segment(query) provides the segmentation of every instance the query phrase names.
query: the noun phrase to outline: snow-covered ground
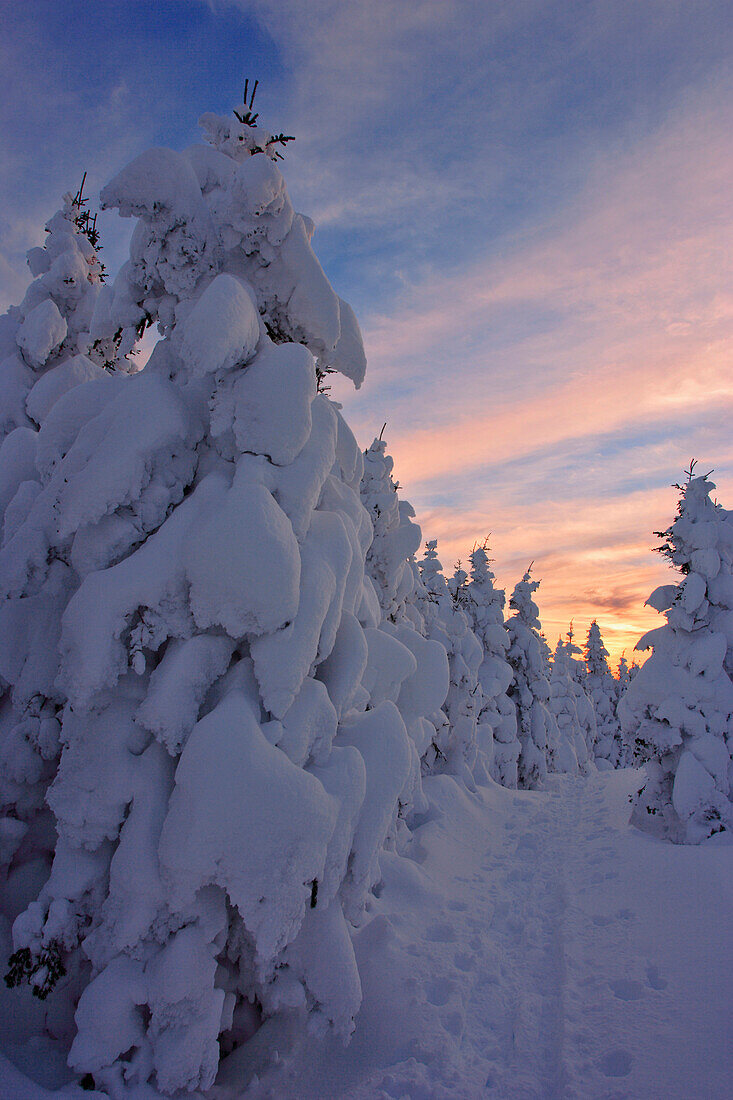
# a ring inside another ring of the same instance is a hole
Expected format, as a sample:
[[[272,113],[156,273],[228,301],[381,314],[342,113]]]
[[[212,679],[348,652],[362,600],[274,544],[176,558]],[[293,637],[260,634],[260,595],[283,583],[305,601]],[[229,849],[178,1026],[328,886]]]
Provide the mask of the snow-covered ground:
[[[639,774],[629,770],[594,774],[588,779],[553,776],[545,792],[516,792],[497,787],[466,795],[449,777],[435,777],[425,784],[435,810],[415,834],[410,860],[383,857],[384,883],[368,924],[355,936],[365,998],[351,1045],[303,1043],[292,1053],[292,1036],[260,1037],[267,1050],[279,1044],[281,1063],[243,1093],[249,1098],[442,1100],[446,1098],[646,1098],[721,1098],[729,1095],[733,1073],[733,846],[721,836],[699,847],[679,847],[651,839],[628,826],[629,798]],[[223,1064],[217,1098],[243,1095],[235,1085],[253,1070],[252,1052]]]
[[[725,833],[698,847],[674,846],[643,835],[628,825],[629,795],[639,780],[637,771],[596,772],[589,778],[553,776],[544,792],[510,791],[493,785],[469,795],[446,775],[425,782],[433,808],[414,834],[409,859],[383,854],[383,882],[355,942],[365,996],[351,1045],[306,1038],[282,1021],[264,1025],[253,1041],[223,1062],[210,1100],[367,1100],[438,1100],[489,1097],[513,1100],[555,1097],[614,1100],[710,1100],[728,1096],[733,1078],[733,846]],[[23,1042],[22,1020],[12,1007],[19,993],[2,992],[6,1054],[26,1072],[50,1085],[61,1080],[47,1053]],[[42,1100],[59,1094],[39,1089],[6,1062],[0,1081],[2,1100]],[[96,1095],[67,1086],[60,1095],[80,1097]]]

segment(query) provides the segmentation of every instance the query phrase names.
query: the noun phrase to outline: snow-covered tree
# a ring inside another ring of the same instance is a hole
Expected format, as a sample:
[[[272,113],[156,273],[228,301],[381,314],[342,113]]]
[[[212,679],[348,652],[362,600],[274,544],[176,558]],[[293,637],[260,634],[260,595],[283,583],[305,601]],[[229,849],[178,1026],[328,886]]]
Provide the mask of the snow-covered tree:
[[[616,695],[615,704],[616,713],[619,724],[619,767],[633,766],[633,747],[629,742],[628,738],[621,726],[620,718],[618,718],[620,701],[625,693],[631,680],[631,672],[624,652],[619,660],[615,680],[615,691]]]
[[[379,852],[396,832],[399,808],[411,800],[414,750],[395,700],[417,670],[417,660],[408,646],[382,629],[380,603],[364,565],[373,529],[359,498],[363,458],[337,406],[317,390],[317,378],[337,369],[360,385],[366,363],[354,314],[333,292],[310,246],[313,223],[294,212],[275,161],[285,138],[257,127],[250,100],[233,121],[206,114],[201,121],[209,142],[179,153],[155,148],[138,157],[102,190],[102,204],[137,218],[129,257],[95,316],[96,339],[121,338],[124,353],[144,324],[156,323],[162,336],[144,369],[128,379],[85,382],[73,395],[84,416],[74,419],[68,400],[45,438],[38,490],[6,537],[0,556],[3,603],[3,670],[17,707],[36,698],[53,703],[52,729],[42,713],[36,733],[23,734],[14,754],[18,782],[30,785],[37,761],[22,753],[23,738],[62,747],[47,797],[57,835],[51,874],[14,925],[10,983],[28,981],[41,998],[77,1009],[56,1032],[72,1043],[69,1064],[111,1092],[151,1081],[165,1093],[210,1087],[221,1052],[247,1039],[264,1016],[301,1010],[313,1024],[349,1035],[361,990],[347,922],[359,922],[368,892],[379,878]]]
[[[414,578],[410,562],[420,545],[422,536],[419,526],[413,522],[414,510],[406,501],[401,501],[398,496],[398,487],[392,477],[393,459],[386,451],[386,441],[377,437],[364,454],[364,471],[361,490],[362,501],[372,521],[373,539],[366,558],[367,571],[373,582],[385,617],[393,621],[402,616],[405,600],[414,589]]]
[[[92,376],[85,360],[78,361],[75,357],[84,356],[90,347],[89,329],[103,270],[94,246],[79,226],[82,199],[68,194],[63,196],[63,206],[46,225],[47,237],[43,247],[32,248],[26,257],[33,279],[20,306],[12,306],[0,320],[0,434],[4,437],[18,427],[38,428],[56,398],[77,382]],[[39,385],[46,374],[63,362],[68,364],[52,386],[50,380]],[[31,389],[36,392],[28,406]]]
[[[437,730],[445,730],[448,721],[443,708],[449,688],[448,654],[442,642],[426,636],[425,620],[417,607],[418,598],[425,602],[427,598],[414,556],[422,540],[421,528],[414,522],[415,512],[409,502],[399,499],[397,483],[392,479],[393,459],[387,454],[385,440],[375,439],[364,455],[364,471],[361,487],[361,499],[373,524],[373,539],[366,556],[367,588],[370,581],[381,611],[379,629],[408,649],[414,658],[414,667],[402,682],[395,700],[409,732],[413,759],[411,776],[410,799],[413,809],[421,811],[428,808],[421,791],[421,772],[432,767],[436,753]],[[401,808],[404,815],[409,810],[406,802]]]
[[[507,658],[513,670],[513,679],[507,693],[517,709],[518,733],[521,749],[518,765],[519,786],[529,788],[539,787],[546,778],[548,755],[553,732],[554,720],[549,709],[550,688],[547,676],[546,644],[541,637],[541,626],[538,608],[532,597],[541,582],[531,579],[531,565],[513,591],[509,605],[514,614],[509,617],[506,624],[510,642]]]
[[[607,762],[601,767],[617,767],[622,763],[624,754],[620,725],[617,715],[618,685],[608,665],[608,652],[603,643],[598,623],[595,619],[590,625],[585,646],[585,660],[587,672],[584,685],[593,705],[596,727],[595,760]]]
[[[589,691],[587,682],[588,674],[582,651],[575,643],[572,621],[567,632],[566,655],[568,670],[574,686],[575,700],[579,731],[586,744],[589,762],[593,761],[596,753],[597,733],[597,728],[593,701]],[[578,750],[580,760],[580,749]]]
[[[636,825],[678,843],[699,843],[714,833],[733,825],[731,794],[733,735],[733,582],[730,571],[733,560],[733,514],[709,498],[714,487],[708,476],[694,476],[694,462],[681,489],[677,517],[666,531],[657,533],[665,540],[659,550],[683,576],[678,584],[664,585],[654,591],[646,603],[666,614],[667,624],[644,635],[636,649],[653,651],[628,687],[619,704],[619,716],[627,736],[633,740],[635,761],[646,766],[646,781],[636,797],[632,819]]]
[[[21,480],[37,480],[34,461],[37,434],[58,399],[81,382],[104,376],[89,331],[105,271],[98,254],[98,234],[89,216],[81,187],[76,195],[64,194],[62,206],[47,224],[44,247],[33,247],[26,256],[33,279],[20,305],[11,307],[0,319],[0,441],[12,435],[0,458],[0,510],[5,511]]]
[[[616,679],[617,681],[617,693],[619,699],[624,693],[631,679],[629,665],[624,653],[619,660]]]
[[[82,185],[76,195],[65,194],[61,209],[48,221],[44,246],[30,249],[27,262],[34,278],[20,306],[11,308],[0,320],[0,485],[0,530],[7,541],[24,520],[46,480],[58,445],[73,432],[78,410],[78,386],[93,380],[97,387],[114,383],[95,359],[89,327],[105,272],[98,256],[98,234],[86,206]],[[11,879],[28,883],[27,890],[47,874],[54,837],[45,795],[60,752],[58,712],[63,700],[55,684],[47,652],[58,637],[57,612],[64,598],[64,572],[51,565],[56,577],[45,593],[3,609],[0,615],[0,688],[0,876],[12,866]]]
[[[491,777],[506,787],[517,788],[517,763],[520,751],[520,745],[517,733],[517,711],[507,692],[514,675],[506,657],[510,642],[504,619],[505,593],[494,586],[495,578],[485,544],[481,547],[475,547],[470,556],[471,567],[470,582],[460,587],[462,607],[468,616],[471,627],[482,647],[483,655],[478,674],[482,695],[481,707],[477,720],[479,748],[487,755]]]
[[[559,637],[553,656],[550,679],[550,709],[554,717],[558,732],[555,743],[549,745],[549,771],[573,774],[579,771],[586,773],[588,769],[588,750],[578,714],[578,686],[574,678],[571,665],[573,659],[571,641],[564,641]]]
[[[450,587],[444,576],[437,552],[437,540],[426,542],[424,557],[419,563],[421,585],[416,592],[416,604],[423,618],[425,636],[443,646],[447,652],[449,668],[449,688],[444,707],[446,722],[438,726],[432,746],[434,756],[432,770],[446,770],[472,785],[475,768],[478,762],[477,778],[481,778],[485,764],[477,759],[477,721],[481,705],[481,690],[478,681],[478,671],[482,658],[481,646],[470,627],[468,618],[454,596],[465,581],[453,579]]]

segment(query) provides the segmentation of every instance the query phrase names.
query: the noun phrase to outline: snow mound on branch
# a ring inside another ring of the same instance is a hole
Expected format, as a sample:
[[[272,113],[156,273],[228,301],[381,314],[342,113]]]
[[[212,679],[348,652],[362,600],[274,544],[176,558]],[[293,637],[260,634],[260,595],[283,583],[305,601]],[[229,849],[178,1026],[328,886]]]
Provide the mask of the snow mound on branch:
[[[176,772],[176,782],[160,841],[161,867],[174,897],[182,903],[193,899],[198,890],[211,883],[225,888],[255,942],[256,956],[266,960],[295,938],[302,922],[313,881],[323,876],[327,845],[336,820],[336,806],[316,779],[292,764],[286,755],[266,741],[245,697],[234,691],[195,726],[183,750]],[[272,874],[273,865],[281,868],[277,877]],[[282,862],[281,853],[287,853],[287,862]]]
[[[360,389],[365,377],[367,362],[360,329],[352,307],[339,297],[339,322],[340,334],[333,351],[325,358],[326,366],[340,373],[352,381],[356,389]]]
[[[123,217],[168,214],[176,214],[182,217],[195,217],[200,206],[201,194],[196,175],[188,160],[183,156],[167,148],[157,147],[145,151],[118,173],[116,177],[100,191],[100,204],[102,209],[117,207]]]
[[[378,854],[391,829],[398,800],[409,777],[411,756],[407,734],[402,718],[393,703],[386,701],[372,710],[343,724],[339,744],[354,746],[363,758],[366,769],[366,791],[363,808],[357,825],[350,864],[351,888],[352,897],[360,897],[379,880]]]
[[[37,477],[35,460],[36,456],[37,434],[29,428],[19,427],[7,435],[0,447],[0,517],[13,498],[19,486],[25,481],[35,481]]]
[[[234,419],[233,428],[238,448],[242,451],[265,455],[276,465],[286,466],[292,463],[308,441],[312,429],[311,405],[316,392],[315,362],[310,352],[300,344],[286,344],[278,346],[271,345],[263,350],[234,383],[233,392]]]
[[[248,485],[235,481],[224,501],[218,501],[216,507],[189,535],[185,553],[185,568],[190,587],[191,608],[198,627],[222,626],[231,637],[267,634],[279,629],[295,617],[298,607],[300,576],[300,555],[291,524],[268,490],[260,485]],[[260,566],[267,561],[269,584],[261,583]]]
[[[29,390],[32,388],[35,378],[33,373],[17,354],[12,354],[0,363],[0,435],[5,435],[16,427],[27,426],[29,422],[26,413],[26,401]]]
[[[234,650],[234,643],[227,637],[203,635],[188,639],[171,641],[161,662],[152,673],[148,692],[136,715],[136,721],[156,736],[161,743],[173,753],[178,753],[197,720],[199,708],[212,684],[226,671]]]
[[[107,378],[102,368],[83,355],[77,355],[58,365],[55,369],[44,374],[33,387],[26,400],[26,408],[29,415],[37,424],[42,425],[51,409],[64,394],[85,382]]]
[[[114,400],[127,380],[121,376],[114,376],[104,373],[95,380],[81,384],[58,398],[46,415],[38,434],[37,461],[38,472],[43,483],[49,482],[55,467],[67,453],[76,439],[83,425],[98,415],[110,401]]]
[[[60,346],[67,334],[67,324],[54,301],[47,297],[28,313],[20,327],[17,338],[17,342],[27,363],[34,369],[40,368],[54,351]]]
[[[220,274],[210,284],[177,330],[180,340],[180,355],[193,374],[209,374],[230,369],[239,364],[246,364],[254,354],[260,334],[258,314],[249,294],[240,280],[226,274]]]
[[[212,475],[199,484],[197,488],[133,554],[106,570],[88,574],[69,602],[64,614],[61,647],[61,681],[74,705],[82,706],[90,703],[96,693],[114,685],[129,667],[129,654],[123,637],[137,616],[146,627],[146,642],[157,647],[169,636],[182,637],[191,631],[190,613],[184,606],[185,578],[183,558],[184,546],[201,513],[226,494],[226,484],[222,478]]]
[[[301,567],[301,582],[300,602],[291,623],[280,630],[254,639],[250,647],[257,679],[266,709],[277,718],[281,718],[292,704],[312,666],[328,657],[333,649],[342,610],[347,577],[352,561],[352,548],[342,519],[338,514],[316,511],[313,516],[309,532],[300,549]]]

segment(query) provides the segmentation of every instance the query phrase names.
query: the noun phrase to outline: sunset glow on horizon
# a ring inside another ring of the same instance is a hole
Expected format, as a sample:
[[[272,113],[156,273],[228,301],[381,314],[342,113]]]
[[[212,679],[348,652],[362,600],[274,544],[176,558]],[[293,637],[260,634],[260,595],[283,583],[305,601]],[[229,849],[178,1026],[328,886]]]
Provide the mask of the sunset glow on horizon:
[[[2,308],[20,299],[28,280],[23,253],[42,238],[42,225],[85,169],[95,189],[132,156],[154,143],[181,148],[198,139],[196,120],[204,110],[231,111],[247,74],[259,76],[262,117],[297,137],[282,167],[295,203],[317,223],[313,246],[336,290],[355,307],[369,359],[366,383],[358,393],[338,377],[332,391],[363,448],[383,427],[402,496],[413,504],[425,539],[436,538],[446,574],[488,535],[498,583],[509,595],[531,560],[544,632],[552,649],[573,619],[576,643],[583,645],[591,619],[597,619],[614,667],[662,617],[644,604],[652,589],[675,578],[652,548],[675,515],[678,483],[692,458],[713,475],[720,503],[733,509],[731,332],[733,328],[731,80],[726,64],[732,16],[723,2],[693,8],[682,3],[482,4],[478,0],[356,3],[248,0],[161,4],[161,25],[142,3],[114,0],[93,13],[74,0],[63,18],[44,0],[16,12],[3,51],[6,92],[1,122],[10,164],[2,185],[4,236],[0,265]],[[106,264],[114,273],[124,253],[129,227],[106,213],[101,218]],[[111,49],[122,8],[127,26],[139,22],[122,55]],[[72,33],[74,11],[83,16],[85,36]]]

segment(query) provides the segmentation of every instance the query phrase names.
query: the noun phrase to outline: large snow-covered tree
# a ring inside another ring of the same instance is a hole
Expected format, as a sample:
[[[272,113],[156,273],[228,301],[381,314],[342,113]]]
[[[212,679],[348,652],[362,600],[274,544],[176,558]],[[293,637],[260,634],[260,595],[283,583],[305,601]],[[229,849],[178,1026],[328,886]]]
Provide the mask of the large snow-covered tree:
[[[102,204],[137,219],[127,261],[97,309],[92,327],[96,340],[118,339],[123,354],[146,325],[157,324],[161,337],[144,369],[130,378],[86,381],[77,390],[46,434],[37,490],[6,535],[0,556],[4,635],[2,672],[17,708],[37,699],[41,722],[19,742],[61,747],[47,797],[57,835],[50,876],[14,923],[10,983],[26,981],[50,1004],[76,1004],[75,1018],[56,1032],[71,1045],[70,1065],[110,1090],[152,1082],[165,1093],[211,1086],[221,1051],[246,1040],[263,1016],[300,1011],[314,1024],[349,1035],[361,994],[349,932],[379,876],[379,851],[396,833],[398,814],[413,796],[415,746],[395,701],[418,667],[411,648],[383,629],[379,598],[364,566],[373,528],[359,497],[364,460],[338,408],[317,386],[318,377],[337,369],[359,386],[366,363],[355,315],[332,290],[311,248],[312,222],[294,212],[276,161],[285,138],[257,126],[250,101],[232,120],[205,114],[201,121],[208,141],[179,153],[158,147],[138,156],[102,190]],[[17,782],[32,784],[36,760],[16,752]],[[43,723],[46,703],[53,707],[52,729]]]
[[[680,492],[677,515],[668,530],[659,533],[664,540],[658,550],[683,575],[679,583],[660,586],[646,602],[666,616],[667,624],[648,633],[639,642],[636,649],[653,651],[627,688],[619,704],[619,715],[627,737],[633,741],[635,762],[646,766],[646,781],[635,799],[632,819],[637,826],[679,843],[698,843],[714,833],[733,825],[731,794],[733,735],[733,586],[733,514],[709,498],[715,485],[706,476],[695,476],[693,462]]]
[[[554,724],[554,720],[549,708],[550,692],[545,642],[542,638],[538,607],[532,597],[541,582],[531,579],[531,566],[514,588],[509,604],[512,613],[506,624],[510,642],[507,658],[513,670],[513,677],[508,693],[517,710],[518,732],[521,749],[518,765],[519,786],[530,788],[541,786],[547,775],[547,764]]]
[[[471,569],[469,582],[461,588],[461,605],[467,614],[473,631],[482,646],[483,654],[478,673],[482,694],[481,707],[477,718],[479,747],[487,755],[491,776],[502,785],[512,788],[517,787],[517,763],[520,751],[520,745],[517,733],[517,711],[507,692],[514,673],[506,657],[510,642],[504,619],[505,592],[494,586],[494,577],[485,544],[474,548],[470,556]]]

